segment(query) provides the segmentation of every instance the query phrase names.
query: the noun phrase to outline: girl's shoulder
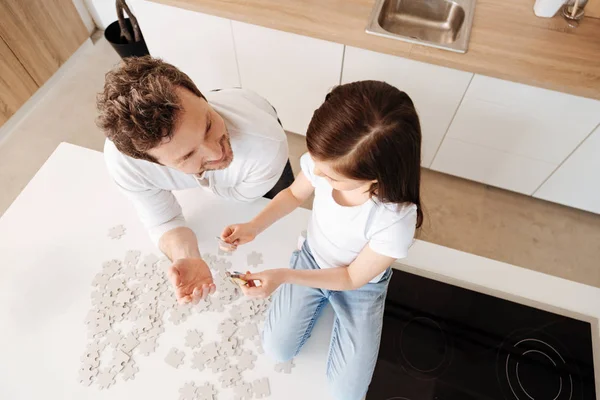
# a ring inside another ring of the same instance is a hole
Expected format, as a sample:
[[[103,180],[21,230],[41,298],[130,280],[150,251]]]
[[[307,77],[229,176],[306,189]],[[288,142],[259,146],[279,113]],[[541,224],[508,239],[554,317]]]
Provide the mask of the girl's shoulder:
[[[380,200],[377,197],[373,197],[372,200],[374,204],[374,210],[376,214],[380,217],[385,218],[402,219],[409,216],[416,215],[417,211],[417,206],[413,203],[408,202],[404,203],[394,203],[384,202]]]

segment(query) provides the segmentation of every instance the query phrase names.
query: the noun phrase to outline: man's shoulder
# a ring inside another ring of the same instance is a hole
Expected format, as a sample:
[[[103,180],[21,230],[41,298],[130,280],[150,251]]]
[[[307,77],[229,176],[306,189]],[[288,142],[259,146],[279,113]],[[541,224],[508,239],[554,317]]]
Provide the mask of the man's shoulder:
[[[104,157],[107,168],[112,178],[121,186],[127,189],[136,190],[161,186],[157,180],[163,180],[168,175],[172,174],[173,171],[163,166],[147,161],[134,158],[120,152],[114,143],[110,140],[106,138],[104,146]]]
[[[239,139],[246,140],[257,144],[270,141],[280,143],[286,141],[285,133],[277,118],[275,110],[268,101],[253,91],[246,89],[224,89],[207,94],[207,99],[209,103],[221,116],[225,120],[228,130],[233,134],[237,133]]]

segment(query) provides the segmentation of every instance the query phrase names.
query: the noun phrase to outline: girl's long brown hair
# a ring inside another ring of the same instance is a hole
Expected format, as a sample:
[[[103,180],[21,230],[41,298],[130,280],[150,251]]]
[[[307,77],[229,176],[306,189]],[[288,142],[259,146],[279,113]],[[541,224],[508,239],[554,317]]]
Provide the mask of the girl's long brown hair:
[[[307,131],[307,148],[312,157],[321,161],[333,162],[335,170],[348,178],[367,181],[376,180],[370,187],[370,193],[381,201],[400,204],[413,202],[417,207],[417,228],[421,227],[423,220],[420,197],[421,132],[418,116],[412,101],[406,93],[384,82],[376,81],[360,81],[338,86],[327,95],[324,103],[315,111]]]

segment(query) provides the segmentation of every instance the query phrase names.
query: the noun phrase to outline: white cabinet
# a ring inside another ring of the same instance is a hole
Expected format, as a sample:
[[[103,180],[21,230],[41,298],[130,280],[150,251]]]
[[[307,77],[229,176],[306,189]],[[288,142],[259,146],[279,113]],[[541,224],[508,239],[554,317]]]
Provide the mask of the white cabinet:
[[[589,211],[600,214],[600,125],[573,153],[535,193],[534,197]]]
[[[240,85],[230,20],[142,0],[129,1],[138,20],[151,55],[174,65],[190,76],[202,92],[220,88],[239,87]]]
[[[476,75],[472,81],[432,165],[432,169],[488,184],[531,195],[563,160],[572,152],[600,121],[600,101],[593,100],[487,77]]]
[[[473,74],[393,56],[347,46],[346,47],[342,77],[342,83],[346,83],[361,80],[377,80],[384,81],[407,93],[412,99],[419,114],[423,136],[422,151],[422,166],[429,167],[436,152],[468,86]]]
[[[232,21],[232,23],[242,87],[254,90],[269,101],[276,109],[285,129],[298,134],[305,134],[314,110],[320,106],[328,92],[339,83],[343,52],[343,45],[239,22]]]

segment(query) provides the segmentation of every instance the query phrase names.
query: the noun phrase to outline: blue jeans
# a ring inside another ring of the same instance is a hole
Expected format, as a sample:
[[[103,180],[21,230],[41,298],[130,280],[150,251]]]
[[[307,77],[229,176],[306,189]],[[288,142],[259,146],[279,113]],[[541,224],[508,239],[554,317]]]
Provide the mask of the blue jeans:
[[[347,291],[335,291],[288,284],[282,285],[274,296],[263,332],[263,346],[266,353],[279,362],[287,361],[297,355],[311,334],[312,329],[327,301],[332,305],[335,315],[326,371],[331,391],[335,399],[344,400],[361,400],[365,396],[373,374],[379,349],[385,300],[389,281],[392,272],[390,267],[379,283],[369,283],[358,289]],[[301,251],[295,251],[291,258],[290,265],[293,270],[319,270],[306,241]]]

